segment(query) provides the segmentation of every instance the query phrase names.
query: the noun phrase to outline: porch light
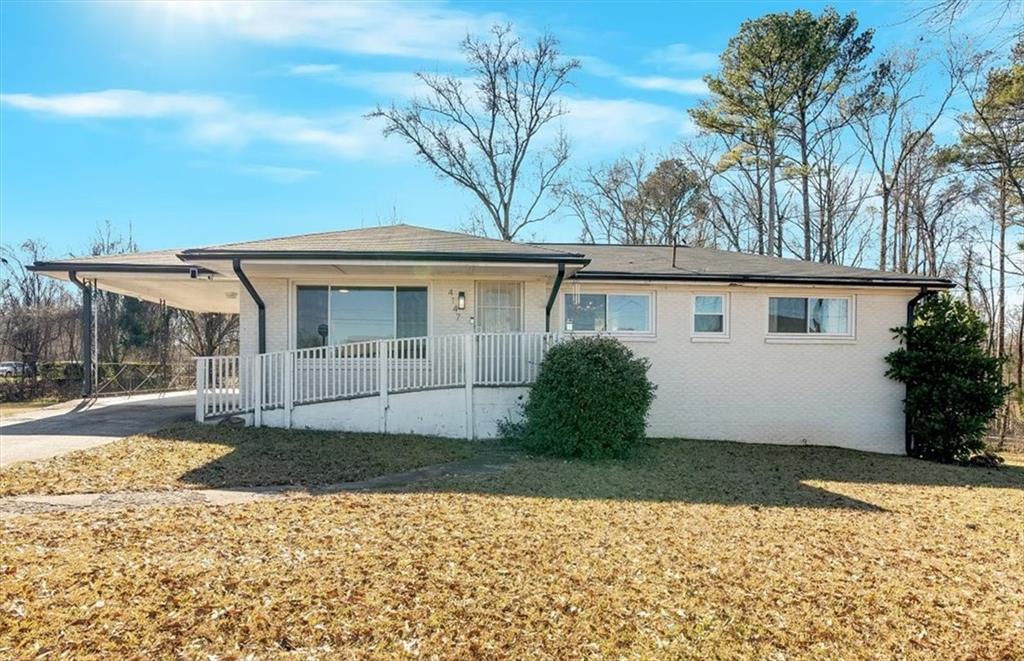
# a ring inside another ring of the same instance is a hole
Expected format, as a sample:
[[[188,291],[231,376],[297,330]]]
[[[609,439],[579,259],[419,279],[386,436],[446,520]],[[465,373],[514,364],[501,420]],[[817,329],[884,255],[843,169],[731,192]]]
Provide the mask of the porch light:
[[[459,291],[457,295],[457,310],[465,310],[466,306],[466,296],[464,291]]]

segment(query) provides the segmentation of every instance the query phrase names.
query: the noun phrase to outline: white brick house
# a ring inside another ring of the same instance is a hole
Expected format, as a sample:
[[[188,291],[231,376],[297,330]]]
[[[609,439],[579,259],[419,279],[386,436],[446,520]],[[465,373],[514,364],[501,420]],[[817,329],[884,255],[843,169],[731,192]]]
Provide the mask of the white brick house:
[[[199,359],[198,419],[241,413],[253,424],[485,437],[495,434],[495,421],[514,412],[547,347],[568,336],[598,333],[614,336],[651,361],[651,377],[659,389],[647,423],[650,435],[772,443],[827,445],[890,453],[905,452],[903,387],[885,378],[884,356],[898,346],[890,329],[906,322],[910,306],[924,293],[953,286],[946,280],[688,247],[511,243],[403,225],[396,225],[191,249],[39,263],[33,268],[42,273],[191,310],[240,313],[240,356]]]

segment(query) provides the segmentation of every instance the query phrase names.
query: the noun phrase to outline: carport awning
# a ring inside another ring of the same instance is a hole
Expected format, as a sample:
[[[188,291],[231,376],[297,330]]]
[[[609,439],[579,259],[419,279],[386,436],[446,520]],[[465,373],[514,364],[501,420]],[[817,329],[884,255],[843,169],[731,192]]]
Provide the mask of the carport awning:
[[[200,312],[239,313],[239,281],[232,275],[228,276],[184,262],[177,256],[178,250],[168,250],[95,257],[74,258],[65,260],[38,262],[30,268],[35,272],[70,282],[72,272],[81,281],[94,282],[99,289],[158,303],[162,302],[176,308]]]

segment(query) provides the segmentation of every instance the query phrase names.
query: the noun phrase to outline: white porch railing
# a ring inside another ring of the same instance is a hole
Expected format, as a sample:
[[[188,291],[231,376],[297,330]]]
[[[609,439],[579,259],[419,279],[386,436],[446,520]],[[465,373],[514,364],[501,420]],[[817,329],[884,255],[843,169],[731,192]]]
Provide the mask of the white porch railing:
[[[548,349],[563,339],[561,333],[490,333],[486,334],[446,335],[360,342],[247,356],[197,357],[196,417],[198,421],[235,414],[252,413],[254,425],[260,425],[263,410],[284,409],[287,415],[294,406],[335,400],[377,396],[385,400],[388,394],[443,388],[511,386],[527,385],[535,380],[541,362]]]

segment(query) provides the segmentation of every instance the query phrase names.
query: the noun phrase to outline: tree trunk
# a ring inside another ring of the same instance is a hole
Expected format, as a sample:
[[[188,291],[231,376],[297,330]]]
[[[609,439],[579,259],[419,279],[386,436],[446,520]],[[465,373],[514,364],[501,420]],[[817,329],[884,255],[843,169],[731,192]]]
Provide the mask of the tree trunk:
[[[768,141],[768,219],[767,228],[768,240],[767,251],[769,255],[776,255],[776,235],[775,237],[777,219],[776,210],[775,166],[776,148],[774,136],[771,136]]]
[[[804,259],[808,261],[812,260],[811,216],[809,186],[809,158],[807,142],[807,132],[806,119],[801,113],[800,126],[800,140],[801,162],[802,169],[801,174],[801,189],[803,212],[804,254]]]
[[[1006,237],[1006,212],[1007,208],[1006,191],[1006,176],[1001,174],[999,182],[999,242],[998,287],[998,327],[997,354],[1001,359],[1004,355],[1005,321],[1006,304],[1005,299],[1005,275],[1006,253],[1005,247]]]
[[[1016,386],[1018,390],[1022,387],[1022,381],[1024,381],[1024,301],[1022,301],[1020,317],[1018,321],[1017,344]]]
[[[887,270],[887,249],[888,219],[890,199],[890,191],[885,180],[885,174],[882,175],[881,193],[882,201],[881,216],[880,239],[880,247],[879,270],[883,271]]]

